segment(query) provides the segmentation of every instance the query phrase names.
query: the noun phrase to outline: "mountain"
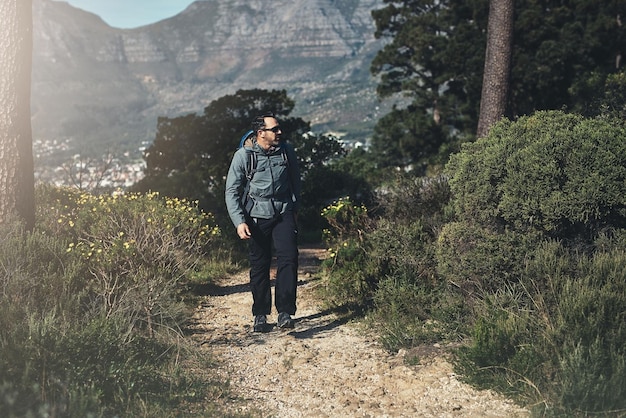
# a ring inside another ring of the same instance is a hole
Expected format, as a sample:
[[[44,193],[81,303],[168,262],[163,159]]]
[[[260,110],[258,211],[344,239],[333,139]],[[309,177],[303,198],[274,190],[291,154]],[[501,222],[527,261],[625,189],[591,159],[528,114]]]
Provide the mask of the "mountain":
[[[58,1],[33,0],[34,50],[32,96],[32,124],[35,143],[64,144],[66,151],[47,154],[50,161],[75,153],[96,155],[105,152],[119,153],[134,150],[154,139],[157,117],[201,112],[213,100],[243,88],[285,89],[296,102],[295,115],[312,122],[315,131],[346,133],[355,139],[365,139],[385,108],[375,97],[376,80],[368,72],[371,61],[384,42],[374,38],[375,27],[370,10],[383,7],[383,0],[279,0],[267,1],[235,0],[199,0],[172,18],[135,29],[117,29],[109,26],[97,16]]]

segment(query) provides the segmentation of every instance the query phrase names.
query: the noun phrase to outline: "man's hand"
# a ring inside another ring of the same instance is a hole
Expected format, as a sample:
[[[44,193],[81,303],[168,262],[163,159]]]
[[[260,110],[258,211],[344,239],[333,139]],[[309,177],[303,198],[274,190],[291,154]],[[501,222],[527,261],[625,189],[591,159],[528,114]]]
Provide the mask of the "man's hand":
[[[237,226],[237,233],[242,240],[250,239],[251,237],[251,233],[249,227],[246,223],[242,223]]]

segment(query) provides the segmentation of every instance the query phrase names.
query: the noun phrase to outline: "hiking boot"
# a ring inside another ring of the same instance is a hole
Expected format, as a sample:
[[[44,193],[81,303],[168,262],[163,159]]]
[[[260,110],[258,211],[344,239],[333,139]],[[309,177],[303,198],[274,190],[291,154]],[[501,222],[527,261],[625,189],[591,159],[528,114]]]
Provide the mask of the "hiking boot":
[[[279,313],[278,317],[277,326],[280,328],[294,328],[295,324],[295,322],[288,313],[282,312],[284,313]]]
[[[266,330],[267,324],[267,320],[266,315],[256,315],[254,319],[253,331],[256,332],[265,332]]]

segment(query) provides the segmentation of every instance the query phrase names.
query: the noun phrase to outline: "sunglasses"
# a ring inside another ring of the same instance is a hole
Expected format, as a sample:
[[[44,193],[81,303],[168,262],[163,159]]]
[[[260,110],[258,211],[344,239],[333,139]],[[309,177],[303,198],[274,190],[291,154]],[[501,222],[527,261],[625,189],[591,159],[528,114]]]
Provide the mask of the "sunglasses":
[[[281,131],[281,127],[278,125],[275,126],[271,128],[265,128],[261,130],[266,131],[272,131],[274,133],[279,133],[277,132]]]

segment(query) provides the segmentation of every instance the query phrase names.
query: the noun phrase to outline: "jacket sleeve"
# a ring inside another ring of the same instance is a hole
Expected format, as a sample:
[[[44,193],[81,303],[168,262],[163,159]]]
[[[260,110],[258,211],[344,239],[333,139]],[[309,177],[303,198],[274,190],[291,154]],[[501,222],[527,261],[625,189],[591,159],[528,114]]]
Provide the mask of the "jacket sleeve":
[[[299,167],[299,163],[295,152],[293,146],[288,146],[287,151],[287,155],[289,163],[288,166],[289,168],[290,182],[292,189],[292,193],[294,201],[294,211],[297,212],[300,207],[301,181],[301,175]]]
[[[241,203],[241,196],[246,180],[247,182],[245,171],[245,150],[242,148],[234,154],[227,175],[225,189],[225,200],[227,209],[232,222],[236,228],[240,224],[245,222],[245,213]]]

